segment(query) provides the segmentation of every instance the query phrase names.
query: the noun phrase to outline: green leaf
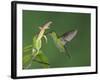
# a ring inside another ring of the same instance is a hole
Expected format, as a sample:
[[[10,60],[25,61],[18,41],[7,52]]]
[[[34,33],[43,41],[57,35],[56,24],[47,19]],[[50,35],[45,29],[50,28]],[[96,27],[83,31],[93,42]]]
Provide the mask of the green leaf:
[[[31,48],[32,48],[32,45],[28,45],[24,47],[24,50]]]
[[[33,39],[33,47],[36,48],[36,44],[37,36],[34,36]]]
[[[28,48],[23,50],[25,51],[23,52],[30,52],[28,51],[32,50],[32,48]]]
[[[41,40],[42,39],[36,41],[36,48],[38,51],[41,47]]]
[[[29,64],[32,59],[32,58],[31,54],[24,54],[23,57],[23,68],[24,68]]]
[[[45,54],[41,51],[39,51],[39,52],[35,59],[36,62],[41,63],[41,64],[44,68],[48,68],[49,66],[48,59],[46,55],[43,55]]]
[[[33,48],[39,50],[41,47],[41,43],[42,45],[41,40],[37,40],[37,36],[34,36],[33,41]]]
[[[45,35],[43,36],[47,44],[47,37]]]

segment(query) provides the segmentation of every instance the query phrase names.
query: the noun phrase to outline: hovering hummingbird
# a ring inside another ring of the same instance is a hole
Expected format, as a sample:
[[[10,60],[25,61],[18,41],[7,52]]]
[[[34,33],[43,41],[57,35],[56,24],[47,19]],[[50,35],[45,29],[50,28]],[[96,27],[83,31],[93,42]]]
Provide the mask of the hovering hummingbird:
[[[69,42],[75,37],[78,31],[76,30],[73,30],[66,32],[62,35],[59,37],[55,32],[51,32],[50,34],[56,46],[59,50],[61,52],[65,53],[66,51],[65,47],[67,44]],[[69,58],[70,56],[70,54],[68,53]]]

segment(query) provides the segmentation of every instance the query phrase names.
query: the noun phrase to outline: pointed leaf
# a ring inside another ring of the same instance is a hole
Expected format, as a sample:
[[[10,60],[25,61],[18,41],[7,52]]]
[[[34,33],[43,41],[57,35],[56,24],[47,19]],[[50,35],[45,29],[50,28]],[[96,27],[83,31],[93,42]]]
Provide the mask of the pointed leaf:
[[[47,37],[45,35],[43,36],[47,44]]]
[[[29,54],[24,54],[23,57],[23,68],[24,68],[29,64],[32,59],[32,58],[31,54],[27,53]]]
[[[46,55],[43,55],[45,54],[41,51],[39,51],[38,55],[36,57],[35,61],[38,61],[36,62],[41,63],[43,67],[48,68],[49,66],[48,59]]]
[[[41,40],[37,40],[37,36],[34,36],[33,41],[33,48],[39,50],[41,47]]]

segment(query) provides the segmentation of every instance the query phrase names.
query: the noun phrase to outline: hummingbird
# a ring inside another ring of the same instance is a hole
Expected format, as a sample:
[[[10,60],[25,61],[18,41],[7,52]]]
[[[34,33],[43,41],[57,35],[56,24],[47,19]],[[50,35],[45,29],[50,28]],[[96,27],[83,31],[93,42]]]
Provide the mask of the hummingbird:
[[[66,48],[68,42],[69,43],[76,35],[78,31],[79,30],[72,30],[67,32],[66,32],[60,36],[58,36],[55,32],[51,32],[50,34],[56,46],[59,50],[60,52],[65,53],[66,53],[66,50],[67,46]],[[71,57],[69,53],[68,52],[68,56]],[[68,50],[69,49],[67,49],[67,50]]]

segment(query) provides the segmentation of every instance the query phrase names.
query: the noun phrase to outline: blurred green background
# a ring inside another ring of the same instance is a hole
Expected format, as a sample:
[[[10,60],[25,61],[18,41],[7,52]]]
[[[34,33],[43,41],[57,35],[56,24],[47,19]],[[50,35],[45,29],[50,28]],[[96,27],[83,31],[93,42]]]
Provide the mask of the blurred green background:
[[[48,41],[47,45],[43,40],[43,45],[42,49],[44,53],[48,58],[50,64],[50,68],[65,67],[73,67],[86,66],[90,66],[91,64],[91,60],[90,62],[91,57],[90,46],[90,21],[91,19],[90,14],[84,13],[78,13],[60,12],[53,12],[41,11],[37,11],[23,10],[23,42],[23,48],[28,45],[32,44],[32,39],[34,36],[34,35],[38,34],[40,30],[39,30],[38,26],[39,27],[48,22],[48,21],[52,21],[53,22],[50,26],[52,27],[46,31],[49,32],[54,31],[60,36],[65,32],[75,29],[79,30],[78,31],[78,34],[76,36],[67,46],[70,54],[71,54],[71,58],[69,58],[66,54],[68,53],[64,54],[60,53],[58,49],[56,47],[52,39],[49,35],[47,35]],[[23,51],[23,57],[26,55],[26,57],[24,58],[23,59],[23,68],[29,64],[31,60],[31,58],[32,50],[29,51],[25,53]],[[33,62],[32,66],[29,68],[33,69],[38,68],[42,68],[42,67],[39,63]]]

